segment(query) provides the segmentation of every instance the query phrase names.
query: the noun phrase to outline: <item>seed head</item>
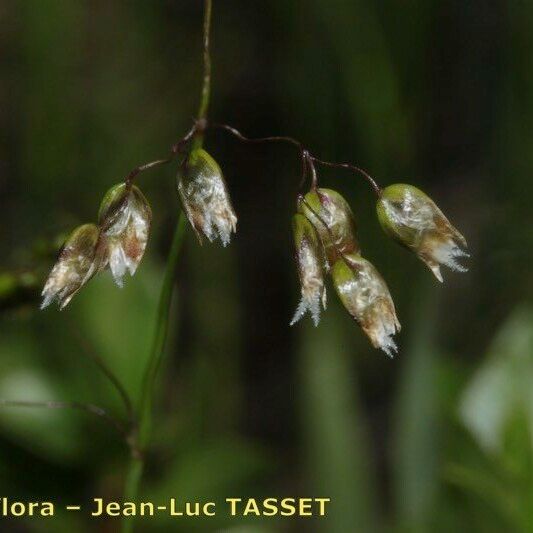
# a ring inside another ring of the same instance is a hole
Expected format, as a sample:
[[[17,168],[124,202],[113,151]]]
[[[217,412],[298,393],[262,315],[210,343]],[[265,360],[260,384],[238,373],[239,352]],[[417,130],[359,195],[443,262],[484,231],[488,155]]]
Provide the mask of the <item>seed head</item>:
[[[351,209],[346,201],[340,194],[333,190],[320,188],[309,192],[305,195],[304,200],[299,205],[299,211],[309,219],[318,233],[326,251],[327,259],[331,265],[343,254],[356,253],[360,251],[356,235],[356,225],[354,216]]]
[[[464,272],[468,270],[456,260],[461,257],[469,257],[468,253],[461,249],[460,245],[466,248],[467,242],[461,234],[448,220],[442,212],[428,196],[416,187],[404,184],[396,184],[383,189],[381,198],[377,201],[377,210],[378,218],[382,227],[387,234],[404,246],[414,251],[421,260],[428,266],[439,281],[443,281],[440,269],[440,264],[446,265],[453,270]]]
[[[306,311],[310,313],[316,327],[320,318],[320,306],[326,307],[326,293],[323,276],[326,265],[323,246],[314,227],[306,217],[297,213],[293,218],[293,231],[295,246],[295,252],[301,286],[301,300],[292,319],[290,325],[294,324],[302,318]]]
[[[204,149],[196,149],[191,152],[178,173],[178,189],[182,203],[188,218],[202,244],[202,233],[211,242],[219,237],[224,247],[230,242],[231,232],[236,233],[237,218],[233,209],[221,169],[214,159]]]
[[[147,245],[152,215],[151,209],[146,199],[140,190],[135,185],[128,187],[123,183],[114,186],[107,192],[101,204],[99,214],[99,223],[106,241],[109,266],[117,286],[123,287],[123,278],[127,270],[133,276],[142,258]]]
[[[350,314],[359,324],[375,348],[380,348],[391,357],[397,352],[397,347],[392,337],[396,332],[400,331],[400,324],[397,318],[394,305],[386,283],[373,265],[359,255],[353,254],[348,254],[336,261],[332,269],[332,275],[334,286],[344,306]]]
[[[101,236],[99,228],[93,224],[85,224],[74,230],[67,239],[60,253],[57,261],[51,271],[41,294],[43,298],[41,309],[45,308],[56,299],[61,310],[64,308],[83,285],[89,281],[105,264],[106,260],[105,253],[105,247],[101,245]]]

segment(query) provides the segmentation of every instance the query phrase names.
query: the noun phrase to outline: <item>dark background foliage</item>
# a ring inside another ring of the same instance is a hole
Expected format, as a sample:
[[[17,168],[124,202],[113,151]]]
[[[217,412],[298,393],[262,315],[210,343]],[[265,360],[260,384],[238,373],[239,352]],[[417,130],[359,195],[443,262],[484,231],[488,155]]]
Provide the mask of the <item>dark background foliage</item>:
[[[533,463],[533,312],[531,306],[531,210],[533,151],[533,5],[520,1],[272,0],[257,2],[214,0],[212,119],[231,124],[250,136],[293,134],[320,158],[357,163],[383,183],[410,182],[428,192],[469,240],[471,256],[467,275],[448,273],[442,287],[416,258],[387,240],[376,222],[373,193],[359,177],[341,170],[323,170],[320,183],[343,192],[356,212],[363,251],[386,277],[402,323],[399,354],[393,361],[373,349],[330,292],[330,305],[319,328],[287,325],[299,297],[290,230],[300,172],[297,152],[287,145],[245,146],[222,132],[209,133],[206,146],[224,170],[239,217],[238,233],[230,247],[199,246],[189,230],[181,262],[166,361],[162,374],[152,456],[142,494],[146,499],[221,499],[231,496],[329,496],[333,501],[329,518],[314,522],[216,519],[191,521],[145,520],[141,530],[268,531],[530,531],[532,527]],[[105,274],[90,283],[64,312],[36,312],[38,290],[64,234],[77,224],[94,220],[102,194],[138,164],[159,157],[188,130],[200,96],[202,2],[195,0],[128,1],[8,0],[0,4],[0,246],[2,273],[0,277],[0,398],[95,401],[120,414],[120,402],[83,351],[94,351],[106,359],[136,397],[154,323],[156,303],[172,229],[179,212],[174,166],[162,167],[138,178],[154,210],[153,231],[143,265],[122,291]],[[127,450],[106,426],[80,412],[0,410],[0,494],[11,498],[83,503],[98,495],[120,499]],[[2,531],[115,531],[117,522],[93,522],[61,512],[52,522],[2,519]]]

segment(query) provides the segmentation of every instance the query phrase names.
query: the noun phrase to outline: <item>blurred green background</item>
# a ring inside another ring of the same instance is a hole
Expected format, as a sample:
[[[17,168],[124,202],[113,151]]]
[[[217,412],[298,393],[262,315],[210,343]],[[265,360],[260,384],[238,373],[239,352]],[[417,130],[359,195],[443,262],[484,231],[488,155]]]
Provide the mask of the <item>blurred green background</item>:
[[[373,349],[333,295],[319,328],[287,325],[300,296],[289,228],[301,169],[294,147],[281,145],[245,146],[223,132],[209,133],[206,146],[224,169],[239,219],[238,233],[230,247],[199,246],[189,230],[180,266],[165,365],[161,373],[153,448],[142,490],[144,499],[219,500],[226,497],[307,496],[332,498],[327,519],[229,519],[224,515],[204,520],[140,519],[140,531],[316,532],[533,531],[533,336],[531,199],[533,192],[533,3],[516,0],[266,0],[258,2],[215,0],[213,19],[213,96],[210,118],[236,126],[249,136],[293,134],[320,158],[358,163],[383,185],[408,181],[429,193],[469,241],[471,256],[468,274],[445,273],[445,285],[438,284],[420,261],[386,239],[376,221],[372,191],[360,178],[341,170],[323,170],[320,183],[343,192],[356,212],[363,251],[388,281],[402,325],[399,354],[393,361]],[[155,309],[172,231],[179,212],[174,168],[168,165],[141,175],[138,182],[154,208],[153,232],[142,266],[122,291],[115,288],[108,273],[97,277],[62,311],[37,312],[38,288],[53,263],[58,240],[77,224],[95,220],[102,194],[137,165],[162,156],[188,129],[200,98],[202,1],[196,0],[25,0],[0,3],[0,268],[0,399],[93,401],[122,416],[120,400],[84,352],[99,353],[137,396],[154,325]],[[75,411],[0,409],[0,495],[14,499],[84,504],[96,496],[120,499],[127,456],[125,445],[101,421]],[[53,520],[0,519],[1,531],[116,531],[119,523],[60,512]]]

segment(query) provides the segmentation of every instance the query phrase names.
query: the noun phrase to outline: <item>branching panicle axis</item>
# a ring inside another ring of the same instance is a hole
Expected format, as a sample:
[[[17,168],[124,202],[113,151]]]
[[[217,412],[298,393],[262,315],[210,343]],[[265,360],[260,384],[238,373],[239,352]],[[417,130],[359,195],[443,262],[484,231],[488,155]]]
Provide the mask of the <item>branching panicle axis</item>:
[[[373,345],[391,355],[398,349],[392,337],[401,329],[386,282],[372,263],[363,257],[356,232],[355,218],[347,201],[337,191],[319,187],[318,166],[347,170],[363,178],[376,194],[378,219],[386,234],[415,252],[441,282],[441,264],[462,272],[466,269],[457,260],[467,256],[465,239],[427,195],[412,185],[395,184],[382,188],[367,171],[353,164],[332,162],[317,158],[299,139],[289,136],[248,137],[231,125],[210,121],[208,115],[211,93],[212,68],[210,46],[211,36],[212,0],[204,0],[202,52],[203,73],[197,115],[187,133],[170,147],[166,156],[135,167],[116,185],[107,192],[101,205],[97,223],[84,224],[73,231],[65,243],[43,289],[43,308],[56,300],[61,308],[65,307],[88,281],[105,270],[110,270],[120,287],[126,272],[133,276],[144,253],[153,213],[136,182],[139,175],[147,170],[178,161],[177,191],[183,207],[175,227],[159,298],[151,349],[144,370],[140,397],[136,406],[119,379],[99,356],[85,350],[122,398],[126,411],[125,423],[98,405],[79,402],[0,400],[0,407],[75,409],[97,416],[111,425],[125,441],[130,451],[130,461],[125,481],[123,500],[131,503],[137,500],[150,444],[153,409],[160,367],[164,357],[177,268],[188,221],[202,243],[203,236],[212,241],[219,237],[224,246],[230,242],[230,235],[236,232],[237,219],[220,165],[203,148],[206,131],[223,130],[246,144],[283,143],[296,147],[301,163],[301,172],[293,230],[298,260],[302,297],[291,325],[308,312],[318,325],[320,307],[326,308],[325,276],[331,276],[336,291],[345,308],[361,327]],[[122,523],[123,532],[133,531],[133,518],[125,516]],[[302,193],[308,182],[310,189]]]

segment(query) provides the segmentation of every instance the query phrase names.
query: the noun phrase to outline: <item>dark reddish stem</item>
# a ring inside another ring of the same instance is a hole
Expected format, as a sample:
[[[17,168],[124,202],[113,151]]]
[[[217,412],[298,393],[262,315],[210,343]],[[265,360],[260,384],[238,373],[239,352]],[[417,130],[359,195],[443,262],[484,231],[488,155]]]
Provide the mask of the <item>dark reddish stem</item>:
[[[314,163],[314,159],[309,152],[305,151],[305,156],[307,161],[307,165],[309,169],[311,176],[311,188],[316,191],[318,187],[318,181],[316,169]]]
[[[202,131],[205,129],[205,125],[201,121],[195,122],[186,135],[171,147],[169,156],[168,157],[152,161],[139,166],[133,169],[126,177],[124,181],[128,189],[130,189],[136,176],[142,172],[161,165],[166,164],[174,160],[177,155],[182,152],[197,131]]]
[[[178,154],[182,152],[192,139],[197,135],[202,135],[209,127],[226,131],[230,133],[243,142],[249,143],[282,142],[289,143],[296,147],[299,151],[302,163],[302,177],[299,188],[303,188],[309,171],[311,178],[311,188],[315,190],[318,186],[318,179],[314,163],[333,168],[341,168],[353,171],[364,177],[374,191],[378,198],[381,197],[382,190],[373,177],[363,169],[355,165],[348,163],[339,163],[322,160],[312,155],[304,146],[301,142],[294,138],[289,136],[271,136],[256,138],[247,137],[238,130],[230,125],[219,123],[208,123],[204,117],[196,120],[191,128],[185,136],[172,146],[168,157],[152,161],[137,167],[128,174],[125,179],[126,186],[130,189],[136,176],[144,171],[173,161]]]
[[[99,417],[104,420],[117,430],[117,432],[127,440],[128,432],[126,427],[119,421],[111,415],[104,409],[99,406],[75,401],[25,401],[0,399],[0,407],[42,408],[49,409],[71,409],[83,411]]]
[[[311,174],[311,187],[315,190],[318,186],[318,181],[315,168],[313,162],[330,167],[347,169],[357,173],[365,178],[371,186],[378,197],[381,197],[381,188],[373,178],[363,169],[354,165],[346,163],[338,163],[322,160],[315,157],[305,148],[301,142],[294,138],[289,136],[272,136],[256,138],[248,138],[235,128],[226,124],[216,123],[209,123],[209,127],[220,129],[227,131],[243,142],[250,143],[277,142],[287,142],[297,147],[301,154],[303,174],[300,189],[305,184],[305,180],[308,168]]]
[[[382,189],[372,177],[363,169],[352,164],[346,163],[338,163],[321,160],[311,155],[310,154],[310,158],[315,162],[324,166],[336,168],[342,168],[346,169],[351,170],[363,176],[368,182],[371,186],[378,197],[381,197]]]
[[[247,137],[235,128],[231,126],[225,124],[217,123],[209,123],[209,127],[218,129],[222,129],[229,132],[243,142],[252,143],[275,142],[286,142],[292,144],[298,148],[301,153],[305,152],[303,145],[297,140],[291,137],[287,136],[272,136],[257,138],[251,138]]]

